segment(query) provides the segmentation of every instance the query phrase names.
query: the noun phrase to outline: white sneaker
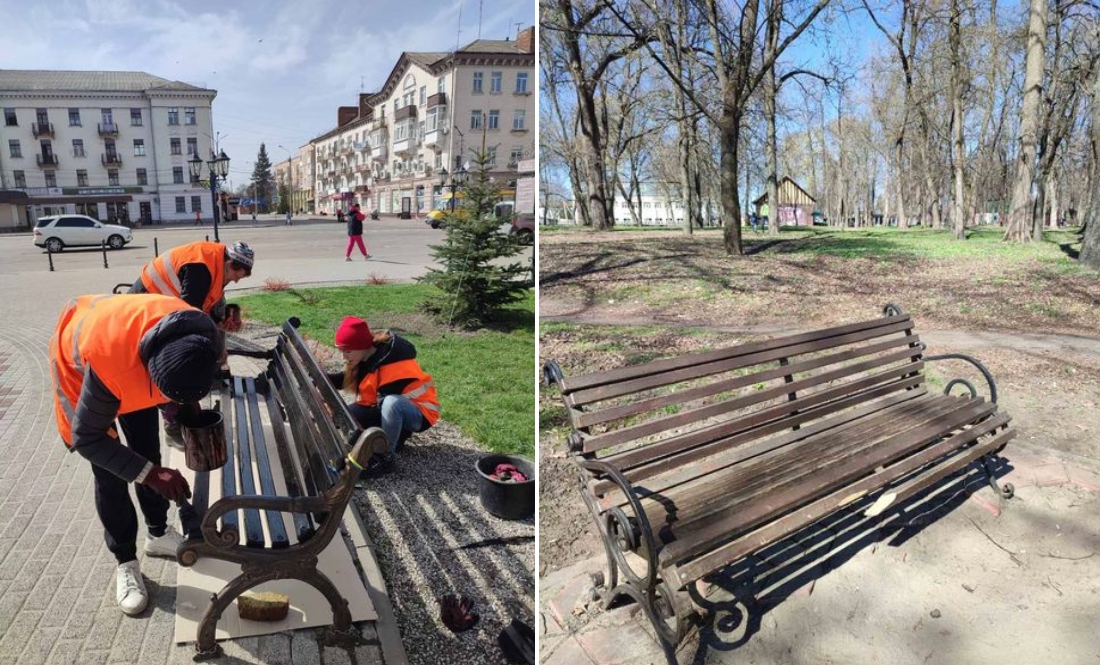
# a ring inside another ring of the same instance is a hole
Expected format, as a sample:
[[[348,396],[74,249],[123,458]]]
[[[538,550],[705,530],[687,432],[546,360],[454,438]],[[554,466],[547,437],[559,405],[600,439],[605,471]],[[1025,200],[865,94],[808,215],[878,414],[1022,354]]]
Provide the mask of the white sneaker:
[[[145,554],[152,556],[165,557],[175,559],[178,548],[184,543],[184,538],[170,526],[163,535],[159,537],[152,537],[147,534],[143,550]]]
[[[116,599],[121,610],[128,615],[138,615],[147,607],[148,595],[137,559],[118,565],[116,576]]]

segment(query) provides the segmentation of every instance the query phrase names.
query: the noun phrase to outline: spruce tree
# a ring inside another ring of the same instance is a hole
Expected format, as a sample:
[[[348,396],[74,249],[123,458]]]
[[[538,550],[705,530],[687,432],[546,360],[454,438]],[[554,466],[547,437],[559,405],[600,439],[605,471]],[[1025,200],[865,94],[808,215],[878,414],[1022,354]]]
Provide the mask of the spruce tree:
[[[262,203],[261,212],[269,212],[273,189],[273,178],[271,170],[272,166],[267,154],[265,144],[261,143],[252,176],[252,180],[255,185],[255,197]]]
[[[424,309],[451,325],[472,329],[491,324],[497,320],[503,306],[520,300],[529,286],[524,279],[527,269],[520,261],[504,265],[499,259],[516,256],[523,249],[515,238],[501,230],[501,221],[493,215],[494,206],[500,199],[499,191],[503,183],[489,179],[487,169],[488,153],[479,153],[474,157],[475,167],[468,184],[459,190],[462,196],[461,207],[446,216],[446,238],[443,244],[431,246],[433,258],[443,268],[430,270],[421,280],[437,287],[444,295],[441,299],[422,303]]]
[[[280,183],[278,186],[278,193],[279,191],[277,213],[284,214],[290,210],[291,201],[290,198],[290,187],[285,183]]]

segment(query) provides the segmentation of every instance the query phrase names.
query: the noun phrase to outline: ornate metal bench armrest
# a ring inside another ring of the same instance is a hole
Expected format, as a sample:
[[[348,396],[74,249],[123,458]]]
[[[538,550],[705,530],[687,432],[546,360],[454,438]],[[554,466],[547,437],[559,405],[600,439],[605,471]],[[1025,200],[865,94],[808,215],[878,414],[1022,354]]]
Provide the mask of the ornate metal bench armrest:
[[[544,365],[543,372],[544,380],[547,386],[557,386],[561,391],[561,383],[564,379],[564,375],[559,365],[556,361],[551,360]]]
[[[960,360],[969,363],[978,369],[986,381],[989,388],[990,399],[992,403],[997,403],[997,391],[995,382],[993,377],[989,370],[979,361],[971,356],[959,353],[947,353],[949,354],[929,355],[924,355],[922,360],[929,361],[947,360],[949,359]],[[973,397],[977,397],[977,391],[971,382],[962,378],[951,379],[945,388],[944,395],[949,394],[952,387],[957,384],[961,384],[967,387],[970,391]],[[922,349],[928,347],[922,343]]]
[[[578,464],[587,471],[606,475],[623,493],[635,518],[631,519],[618,507],[607,512],[605,522],[606,528],[601,530],[605,538],[615,538],[615,542],[607,545],[618,547],[617,558],[621,557],[622,552],[629,550],[637,551],[647,562],[647,571],[642,588],[652,590],[658,583],[658,562],[655,537],[648,519],[641,505],[640,500],[631,483],[620,471],[610,464],[597,460],[577,460]],[[619,565],[629,572],[630,567],[622,560]]]

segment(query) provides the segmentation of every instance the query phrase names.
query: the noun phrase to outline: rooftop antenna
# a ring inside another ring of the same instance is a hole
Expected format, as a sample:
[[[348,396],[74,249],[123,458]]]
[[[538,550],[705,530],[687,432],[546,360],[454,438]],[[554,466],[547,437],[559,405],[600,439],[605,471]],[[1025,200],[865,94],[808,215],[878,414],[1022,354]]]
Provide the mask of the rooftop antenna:
[[[459,49],[462,29],[461,30],[462,11],[463,3],[460,1],[459,6],[457,25],[456,43],[455,50],[456,51]]]
[[[515,22],[514,25],[516,26],[516,30],[517,38],[519,33],[520,28],[524,25],[524,22]]]
[[[483,0],[479,0],[479,7],[478,30],[478,39],[481,40],[482,15],[483,7]]]
[[[365,91],[365,77],[361,76],[361,82],[360,91],[361,93]]]

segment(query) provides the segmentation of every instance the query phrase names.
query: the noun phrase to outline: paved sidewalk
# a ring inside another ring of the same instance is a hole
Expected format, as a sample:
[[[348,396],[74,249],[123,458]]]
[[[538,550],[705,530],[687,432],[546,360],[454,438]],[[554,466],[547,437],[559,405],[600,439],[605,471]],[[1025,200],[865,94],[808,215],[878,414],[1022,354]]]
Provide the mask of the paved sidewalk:
[[[47,272],[45,255],[30,247],[30,236],[0,237],[0,302],[3,310],[0,319],[0,665],[128,663],[191,663],[192,645],[173,645],[176,563],[142,556],[141,565],[151,593],[150,608],[136,618],[125,617],[117,607],[114,594],[115,562],[103,543],[102,529],[95,514],[91,466],[80,457],[67,453],[56,432],[45,347],[64,301],[79,294],[109,291],[117,283],[132,282],[144,262],[152,258],[152,238],[140,229],[146,248],[108,252],[111,268],[103,270],[100,252],[68,250],[57,257],[59,271]],[[257,274],[245,285],[258,286],[266,274],[294,282],[362,281],[364,264],[332,260],[332,247],[341,234],[336,229],[321,237],[316,225],[309,229],[249,229],[247,235],[259,255]],[[403,653],[381,649],[395,628],[392,613],[373,624],[360,625],[364,644],[353,651],[320,646],[316,629],[223,642],[227,656],[217,662],[358,664],[403,663]],[[403,247],[395,238],[391,247],[395,262],[380,261],[370,269],[391,280],[402,280],[425,270],[424,247]],[[192,240],[185,228],[160,234],[161,248],[171,237]],[[222,234],[223,240],[245,236],[237,228]],[[376,587],[381,585],[380,575],[365,566]],[[387,242],[384,228],[377,231],[379,243]],[[375,601],[381,616],[386,610]]]
[[[676,654],[679,663],[751,663],[800,664],[888,662],[897,665],[1096,662],[1100,655],[1100,635],[1094,630],[1100,590],[1100,530],[1095,517],[1100,509],[1100,474],[1014,441],[1004,452],[1012,470],[1000,481],[1014,483],[1017,496],[1001,505],[978,473],[940,487],[922,502],[906,502],[906,515],[891,511],[880,520],[867,520],[854,511],[840,513],[818,529],[803,533],[702,587],[713,612],[686,639]],[[540,579],[540,662],[546,665],[648,665],[668,662],[654,640],[648,620],[634,603],[603,612],[593,599],[590,575],[606,569],[602,555],[553,572]]]

